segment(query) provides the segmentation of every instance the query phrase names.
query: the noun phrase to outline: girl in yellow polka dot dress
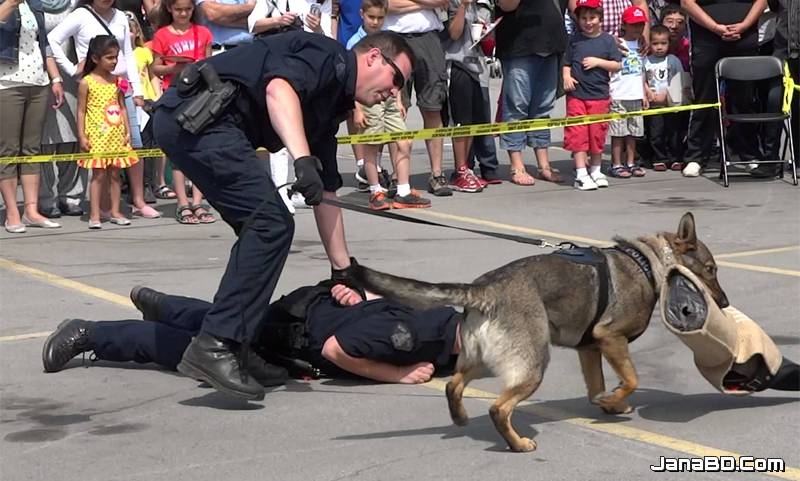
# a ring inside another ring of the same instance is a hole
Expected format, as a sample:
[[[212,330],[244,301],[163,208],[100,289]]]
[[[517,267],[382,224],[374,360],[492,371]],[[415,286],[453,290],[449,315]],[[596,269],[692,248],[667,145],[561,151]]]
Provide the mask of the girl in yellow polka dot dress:
[[[130,147],[130,128],[124,102],[124,93],[120,83],[120,78],[112,73],[116,66],[119,50],[119,46],[116,39],[109,35],[98,35],[90,41],[78,93],[78,132],[81,149],[91,154],[77,162],[82,167],[92,169],[92,179],[90,185],[90,208],[89,229],[101,229],[101,199],[106,188],[110,195],[110,223],[129,226],[130,222],[120,211],[121,184],[120,179],[120,169],[128,167],[138,162],[138,158]],[[126,154],[106,156],[96,155],[102,152],[129,152]]]

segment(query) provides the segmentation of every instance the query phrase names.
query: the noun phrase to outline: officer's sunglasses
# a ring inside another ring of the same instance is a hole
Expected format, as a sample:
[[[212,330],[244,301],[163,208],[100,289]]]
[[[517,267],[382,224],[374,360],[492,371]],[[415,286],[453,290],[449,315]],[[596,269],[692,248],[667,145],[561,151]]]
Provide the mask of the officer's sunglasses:
[[[393,80],[393,84],[397,89],[402,89],[405,83],[405,78],[399,68],[392,59],[387,56],[381,51],[381,55],[386,63],[388,63],[392,68],[394,72]]]

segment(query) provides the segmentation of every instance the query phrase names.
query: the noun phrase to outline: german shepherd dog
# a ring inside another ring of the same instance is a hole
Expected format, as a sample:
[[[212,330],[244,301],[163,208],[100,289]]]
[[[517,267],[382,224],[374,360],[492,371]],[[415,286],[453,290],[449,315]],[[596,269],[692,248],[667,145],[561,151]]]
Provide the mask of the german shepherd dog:
[[[481,276],[469,284],[448,283],[432,284],[382,273],[362,266],[354,266],[355,280],[366,289],[407,305],[423,308],[445,305],[464,306],[464,318],[460,332],[461,347],[454,375],[446,387],[450,415],[456,425],[464,425],[469,421],[462,402],[463,391],[469,382],[486,374],[486,370],[502,379],[505,388],[489,410],[492,421],[511,449],[520,453],[536,450],[535,440],[519,436],[511,425],[511,414],[516,405],[532,395],[541,383],[549,360],[549,343],[577,349],[590,402],[611,414],[628,413],[632,411],[626,400],[638,386],[638,379],[628,348],[629,341],[643,333],[648,326],[667,267],[675,263],[685,266],[703,281],[720,307],[727,307],[728,301],[717,280],[715,262],[708,248],[697,239],[693,214],[687,213],[681,218],[676,234],[664,232],[631,240],[615,238],[615,247],[595,251],[607,261],[607,282],[603,282],[596,266],[573,262],[565,256],[554,253],[522,258]],[[620,385],[606,393],[602,363],[603,356],[620,379]],[[599,289],[604,285],[608,288],[607,306],[603,311]]]

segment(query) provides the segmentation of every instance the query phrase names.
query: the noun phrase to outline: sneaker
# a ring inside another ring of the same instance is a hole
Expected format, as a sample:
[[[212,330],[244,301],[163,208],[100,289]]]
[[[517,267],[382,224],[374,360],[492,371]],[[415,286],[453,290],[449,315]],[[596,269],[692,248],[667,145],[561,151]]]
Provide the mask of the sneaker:
[[[699,176],[702,169],[699,163],[695,162],[689,162],[683,169],[682,173],[684,177],[695,177]]]
[[[497,185],[502,184],[502,180],[494,169],[490,170],[491,169],[483,169],[482,167],[480,178],[490,185]]]
[[[279,195],[290,214],[295,215],[295,208],[291,198],[290,197],[288,191],[288,186],[284,186],[279,189],[278,190]]]
[[[576,177],[573,184],[576,189],[583,191],[598,190],[598,184],[594,181],[590,175],[587,175],[582,177]]]
[[[391,187],[392,180],[389,175],[385,170],[378,171],[379,185],[386,190],[390,190],[390,185]]]
[[[386,187],[387,191],[387,196],[392,199],[396,197],[397,193],[397,180],[393,178],[389,181],[388,187]]]
[[[392,208],[392,202],[387,196],[385,192],[375,192],[370,198],[369,202],[369,206],[371,210],[387,210]]]
[[[364,192],[369,192],[369,183],[359,182],[358,183],[356,190],[359,192],[366,193]]]
[[[355,175],[356,180],[360,183],[365,183],[365,184],[369,185],[365,171],[364,166],[362,165],[358,167],[358,168],[354,175]]]
[[[436,196],[442,197],[447,196],[451,196],[453,192],[451,188],[448,185],[447,179],[443,174],[438,176],[431,176],[429,180],[428,188],[428,192]]]
[[[430,200],[421,196],[419,192],[414,189],[412,189],[410,194],[403,196],[395,196],[392,203],[392,207],[396,209],[413,208],[428,208],[431,204]]]
[[[295,209],[311,209],[312,207],[305,203],[305,199],[303,195],[299,193],[294,193],[290,199]]]
[[[600,171],[598,171],[591,174],[590,173],[590,177],[594,182],[598,188],[605,188],[609,187],[609,183],[606,176]]]
[[[453,173],[450,180],[450,186],[454,191],[473,193],[481,192],[483,189],[479,180],[470,169],[465,166],[462,166]]]
[[[681,171],[683,170],[685,166],[683,162],[677,161],[671,164],[669,168],[673,171]]]

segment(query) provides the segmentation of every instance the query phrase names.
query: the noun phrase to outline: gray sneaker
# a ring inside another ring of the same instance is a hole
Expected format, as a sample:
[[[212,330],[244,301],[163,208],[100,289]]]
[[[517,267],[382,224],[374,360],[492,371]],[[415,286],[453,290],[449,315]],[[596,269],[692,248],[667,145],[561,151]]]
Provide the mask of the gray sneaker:
[[[447,178],[443,175],[438,176],[432,176],[429,180],[428,191],[435,196],[443,197],[446,196],[453,196],[453,191],[448,185]]]
[[[413,189],[408,195],[402,196],[396,195],[393,199],[392,207],[396,209],[413,208],[428,208],[431,204],[430,200],[421,196],[417,190]]]

